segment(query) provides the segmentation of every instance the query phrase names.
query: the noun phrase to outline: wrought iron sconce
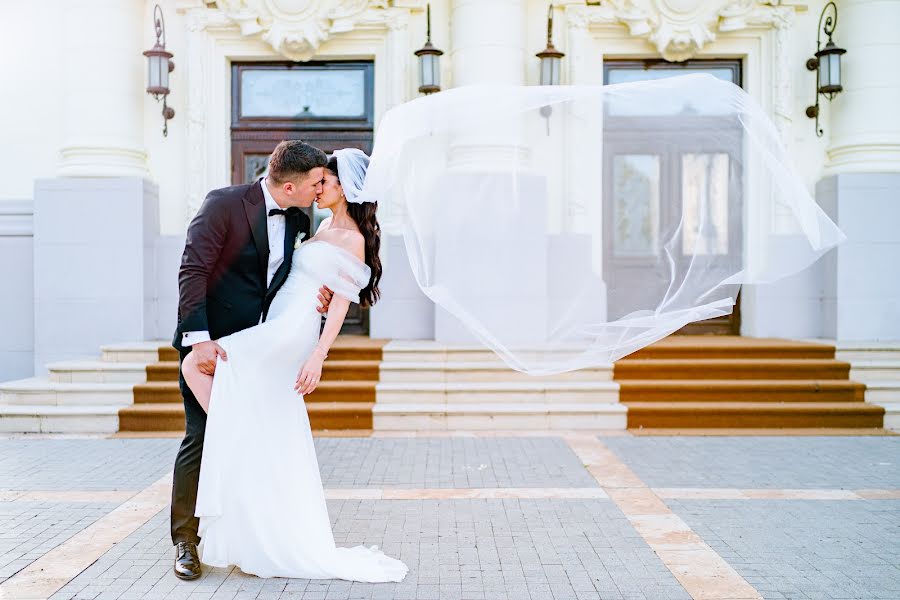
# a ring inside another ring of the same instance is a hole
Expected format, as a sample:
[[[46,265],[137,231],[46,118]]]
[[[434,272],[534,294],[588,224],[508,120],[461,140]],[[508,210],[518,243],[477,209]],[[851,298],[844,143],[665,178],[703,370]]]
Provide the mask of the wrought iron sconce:
[[[425,45],[414,54],[419,58],[419,71],[420,81],[419,92],[427,95],[433,93],[440,91],[440,57],[444,52],[432,45],[431,36],[430,2],[427,6],[427,37]]]
[[[825,96],[831,101],[835,95],[842,91],[841,78],[841,56],[847,51],[835,45],[832,38],[837,22],[837,8],[834,2],[828,2],[823,9],[819,19],[817,36],[817,50],[814,57],[809,59],[806,64],[807,70],[816,71],[816,100],[815,104],[806,108],[806,115],[810,118],[814,118],[817,136],[822,137],[823,131],[819,125],[820,108],[819,101],[819,95]],[[823,48],[821,44],[821,35],[822,31],[829,37]],[[834,15],[826,15],[830,8]]]
[[[559,85],[560,81],[561,59],[566,55],[555,48],[552,41],[553,25],[553,5],[551,4],[548,9],[547,28],[547,47],[535,55],[540,59],[541,67],[540,81],[541,85]]]
[[[170,92],[169,85],[169,74],[174,70],[175,66],[172,60],[173,54],[167,51],[165,47],[166,40],[164,19],[161,7],[157,4],[154,9],[154,22],[156,37],[156,42],[153,48],[142,53],[148,60],[148,82],[147,93],[153,95],[158,102],[161,96],[163,102],[162,115],[164,120],[163,135],[167,137],[168,129],[168,120],[173,119],[176,111],[167,105],[167,97]]]
[[[556,49],[552,42],[553,26],[553,5],[548,6],[547,29],[547,47],[536,55],[540,60],[540,85],[544,86],[559,85],[561,77],[561,61],[565,54]],[[540,107],[540,113],[547,121],[547,133],[549,136],[549,118],[552,113],[552,107],[548,105]]]

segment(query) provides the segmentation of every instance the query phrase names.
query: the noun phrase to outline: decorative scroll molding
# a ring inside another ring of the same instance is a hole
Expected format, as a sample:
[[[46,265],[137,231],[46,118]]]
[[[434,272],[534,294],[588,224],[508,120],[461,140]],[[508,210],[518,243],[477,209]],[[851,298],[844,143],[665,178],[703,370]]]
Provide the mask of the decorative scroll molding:
[[[599,6],[567,6],[566,14],[572,27],[581,28],[599,25],[622,24],[628,27],[631,36],[644,38],[655,46],[663,58],[672,61],[683,61],[691,58],[707,44],[714,41],[718,34],[753,27],[769,27],[784,28],[790,26],[795,10],[794,6],[786,5],[778,0],[763,2],[752,0],[610,0]]]
[[[350,31],[361,25],[384,22],[385,12],[376,10],[387,8],[388,0],[217,0],[219,11],[238,26],[244,36],[255,36],[269,44],[277,53],[291,60],[308,61],[316,52],[320,45],[334,35]]]

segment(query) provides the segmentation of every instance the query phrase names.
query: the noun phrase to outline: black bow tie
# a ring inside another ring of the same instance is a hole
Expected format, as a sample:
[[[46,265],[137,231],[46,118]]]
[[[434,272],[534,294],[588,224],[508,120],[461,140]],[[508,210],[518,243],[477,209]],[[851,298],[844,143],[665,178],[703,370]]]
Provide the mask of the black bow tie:
[[[300,208],[296,207],[291,207],[284,209],[276,208],[272,209],[268,212],[268,216],[273,216],[278,214],[283,215],[287,218],[294,217],[298,215],[302,212]]]

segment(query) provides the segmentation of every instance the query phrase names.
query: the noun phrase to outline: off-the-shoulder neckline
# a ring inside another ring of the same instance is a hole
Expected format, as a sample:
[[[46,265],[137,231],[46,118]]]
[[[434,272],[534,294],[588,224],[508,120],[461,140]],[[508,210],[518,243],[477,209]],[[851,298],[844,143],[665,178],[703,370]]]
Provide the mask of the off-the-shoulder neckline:
[[[360,260],[356,255],[349,251],[333,243],[324,240],[312,238],[301,244],[301,249],[304,245],[308,245],[314,243],[323,243],[334,248],[343,253],[357,263],[368,269],[370,268],[365,262]]]

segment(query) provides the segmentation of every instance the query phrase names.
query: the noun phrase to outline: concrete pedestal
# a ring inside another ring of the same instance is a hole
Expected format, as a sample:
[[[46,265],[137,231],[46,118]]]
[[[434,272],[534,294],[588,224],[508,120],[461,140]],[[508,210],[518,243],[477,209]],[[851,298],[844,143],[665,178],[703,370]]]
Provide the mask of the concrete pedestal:
[[[48,362],[95,355],[101,345],[117,342],[151,339],[157,336],[155,315],[157,288],[155,249],[159,233],[157,186],[141,178],[57,178],[38,181],[34,190],[34,316],[35,342],[34,362],[36,375],[44,373]]]

